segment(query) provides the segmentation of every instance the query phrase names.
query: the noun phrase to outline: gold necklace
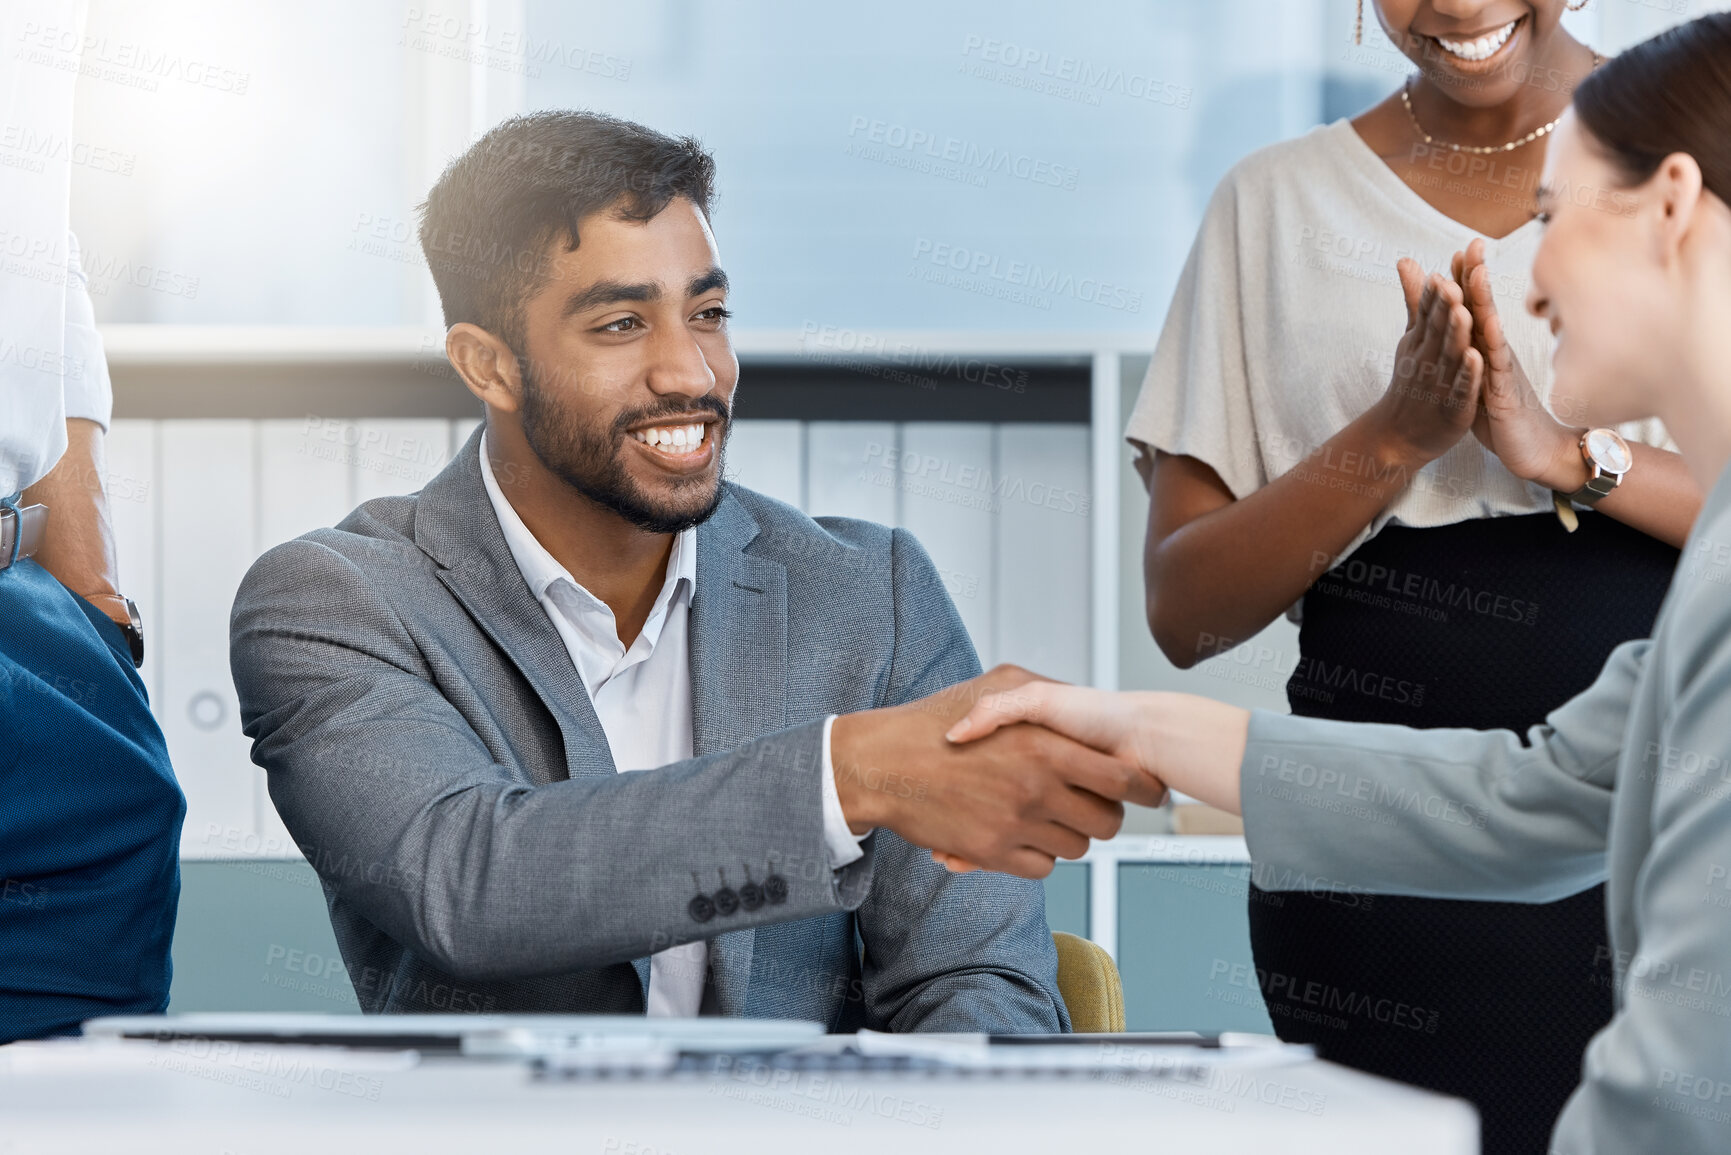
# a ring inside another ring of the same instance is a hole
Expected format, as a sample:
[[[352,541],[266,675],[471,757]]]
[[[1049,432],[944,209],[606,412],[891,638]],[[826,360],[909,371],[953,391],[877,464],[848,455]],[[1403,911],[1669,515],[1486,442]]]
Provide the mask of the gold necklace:
[[[1473,146],[1437,140],[1424,130],[1417,117],[1409,96],[1411,78],[1399,89],[1402,103],[1413,129],[1427,145],[1439,146],[1456,152],[1478,155],[1489,155],[1514,151],[1547,135],[1555,129],[1560,122],[1561,116],[1513,141],[1495,146]],[[1593,67],[1597,68],[1605,59],[1595,51]]]

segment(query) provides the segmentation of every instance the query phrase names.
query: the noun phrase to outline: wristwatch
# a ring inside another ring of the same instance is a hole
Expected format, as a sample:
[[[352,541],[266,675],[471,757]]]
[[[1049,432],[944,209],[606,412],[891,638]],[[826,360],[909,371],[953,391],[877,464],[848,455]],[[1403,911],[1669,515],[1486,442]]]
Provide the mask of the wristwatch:
[[[1579,440],[1579,448],[1589,471],[1589,478],[1583,486],[1572,493],[1554,495],[1559,518],[1571,533],[1579,526],[1572,505],[1577,503],[1591,508],[1618,486],[1633,465],[1633,454],[1627,443],[1614,429],[1599,427],[1585,430]]]
[[[127,639],[132,660],[135,668],[142,668],[144,659],[144,639],[141,615],[136,605],[131,599],[118,594],[96,594],[87,596],[86,600],[97,606],[113,621]],[[123,610],[127,620],[121,620],[120,616],[104,606],[110,605]]]

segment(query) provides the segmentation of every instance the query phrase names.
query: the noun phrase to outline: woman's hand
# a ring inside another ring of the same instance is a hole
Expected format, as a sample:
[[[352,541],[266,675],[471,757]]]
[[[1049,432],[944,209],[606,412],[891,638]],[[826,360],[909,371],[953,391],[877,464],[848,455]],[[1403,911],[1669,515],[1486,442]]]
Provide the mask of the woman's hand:
[[[1397,347],[1395,369],[1387,390],[1372,409],[1379,413],[1383,434],[1398,457],[1411,466],[1421,466],[1442,455],[1462,438],[1471,427],[1477,408],[1483,368],[1482,354],[1472,346],[1472,316],[1464,305],[1461,286],[1439,273],[1426,278],[1420,265],[1408,257],[1396,265],[1408,309],[1407,328]]]
[[[1454,255],[1453,272],[1472,318],[1472,339],[1486,366],[1479,410],[1471,427],[1476,438],[1516,476],[1528,481],[1562,480],[1580,472],[1579,431],[1559,422],[1540,399],[1508,343],[1494,302],[1482,239],[1475,239],[1465,252]]]
[[[1040,680],[1006,691],[985,695],[945,735],[952,743],[975,741],[1008,724],[1029,723],[1045,727],[1136,767],[1156,783],[1172,785],[1210,805],[1236,814],[1239,810],[1239,773],[1248,736],[1249,711],[1192,695],[1162,692],[1112,692]],[[974,869],[972,864],[934,848],[932,857],[952,870]]]
[[[1111,693],[1052,681],[1034,681],[1018,687],[985,695],[944,734],[949,741],[958,744],[978,740],[1007,725],[1025,721],[1055,731],[1134,766],[1153,777],[1152,751],[1145,748],[1145,736],[1141,733],[1137,708],[1139,695]]]

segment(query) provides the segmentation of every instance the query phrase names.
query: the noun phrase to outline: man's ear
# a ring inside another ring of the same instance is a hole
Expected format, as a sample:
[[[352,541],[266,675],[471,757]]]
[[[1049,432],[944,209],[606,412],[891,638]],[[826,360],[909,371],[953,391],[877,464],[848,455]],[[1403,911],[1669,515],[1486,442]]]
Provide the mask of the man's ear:
[[[462,322],[449,327],[445,348],[449,360],[471,392],[489,408],[505,412],[515,412],[520,408],[522,392],[520,368],[516,355],[502,339],[475,324]]]

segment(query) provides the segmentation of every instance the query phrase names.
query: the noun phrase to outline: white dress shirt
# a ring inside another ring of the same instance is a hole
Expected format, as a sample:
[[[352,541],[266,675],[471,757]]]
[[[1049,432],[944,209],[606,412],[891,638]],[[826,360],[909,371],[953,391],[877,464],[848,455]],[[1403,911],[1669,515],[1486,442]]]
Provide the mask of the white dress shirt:
[[[40,159],[40,171],[29,164],[0,165],[0,376],[0,498],[24,490],[47,474],[65,451],[67,418],[87,418],[107,428],[112,408],[110,381],[75,240],[69,229],[70,160],[76,71],[32,62],[26,46],[50,29],[79,29],[84,7],[69,0],[9,0],[0,7],[0,44],[7,56],[4,84],[0,84],[0,124],[6,133],[29,141],[65,142]]]
[[[693,720],[689,642],[689,617],[697,570],[696,529],[687,529],[675,537],[661,590],[642,629],[628,649],[620,641],[612,609],[577,583],[530,532],[497,485],[482,437],[479,460],[485,489],[516,565],[559,634],[589,694],[618,771],[646,771],[693,757]],[[693,1017],[698,1014],[707,972],[707,943],[699,940],[653,954],[646,1012],[654,1017]],[[853,835],[842,812],[830,758],[830,717],[825,724],[822,743],[824,832],[832,869],[861,858],[860,837]]]

